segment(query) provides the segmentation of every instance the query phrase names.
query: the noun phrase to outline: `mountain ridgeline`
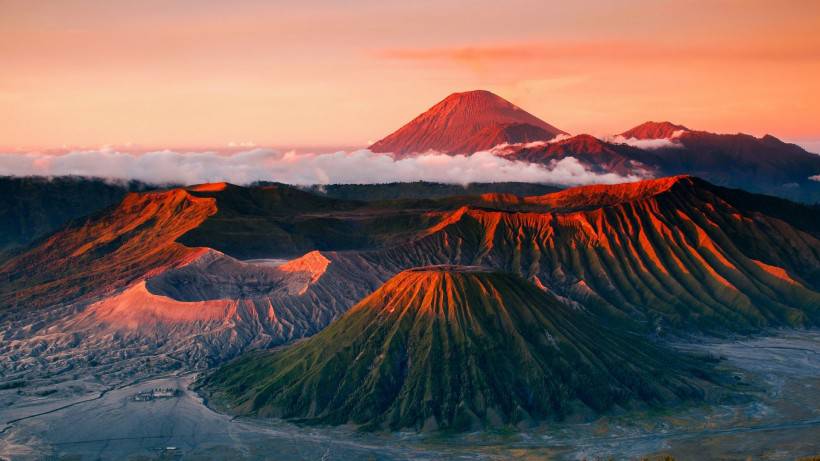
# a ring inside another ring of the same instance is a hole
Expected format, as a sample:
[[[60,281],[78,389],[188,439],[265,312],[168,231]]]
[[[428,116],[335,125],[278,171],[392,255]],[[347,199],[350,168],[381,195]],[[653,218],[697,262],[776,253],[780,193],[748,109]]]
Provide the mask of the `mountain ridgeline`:
[[[820,318],[820,210],[769,197],[758,196],[718,187],[694,178],[683,176],[621,185],[580,187],[542,196],[503,201],[495,208],[466,206],[442,216],[440,222],[411,243],[356,255],[374,265],[395,268],[429,264],[481,265],[515,273],[606,317],[635,319],[651,330],[754,331],[772,325],[818,325]]]
[[[200,383],[213,400],[233,413],[281,417],[305,423],[338,424],[352,423],[367,429],[462,430],[509,425],[531,424],[547,419],[559,420],[575,413],[594,415],[616,407],[647,406],[703,398],[708,382],[708,364],[658,347],[638,337],[612,331],[582,311],[570,307],[517,276],[474,267],[435,266],[404,271],[394,277],[319,334],[283,350],[249,355],[220,369]]]
[[[369,202],[336,199],[283,185],[252,187],[212,184],[126,195],[121,204],[76,222],[0,263],[0,372],[6,376],[52,376],[82,370],[107,376],[140,376],[179,368],[206,369],[250,350],[280,346],[334,328],[334,321],[393,277],[409,269],[437,265],[480,266],[549,297],[540,304],[578,313],[572,324],[594,336],[602,329],[637,342],[643,336],[754,333],[769,327],[820,326],[820,210],[781,199],[720,187],[692,177],[680,176],[625,184],[586,186],[530,197],[497,192],[471,196]],[[597,402],[578,389],[562,390],[577,377],[561,373],[549,375],[563,394],[548,386],[545,392],[562,402],[549,407],[492,397],[485,401],[477,393],[461,396],[439,386],[435,400],[467,401],[469,411],[420,407],[415,393],[400,405],[413,410],[356,416],[365,427],[461,428],[523,423],[570,414],[584,415],[619,406],[686,399],[686,387],[643,379],[632,388],[616,374],[623,400],[606,390],[595,391],[604,399]],[[344,367],[346,350],[338,350],[341,362],[326,355],[273,385],[309,380],[287,397],[308,393],[318,376],[334,375],[320,363]],[[247,402],[252,397],[235,389],[227,400],[243,411],[274,415],[286,400]],[[341,421],[332,408],[365,408],[365,397],[358,404],[334,402],[325,413],[292,413],[294,419]],[[472,288],[465,291],[464,318],[475,318],[475,299],[495,296]],[[260,374],[250,373],[242,385],[260,395],[272,396],[252,383],[270,372],[260,364]],[[478,341],[471,329],[490,320],[460,324],[453,336]],[[499,312],[523,303],[506,298],[513,289],[501,289]],[[532,355],[529,339],[512,349],[513,357]],[[642,364],[624,364],[638,376],[650,376]],[[698,374],[672,370],[672,376],[688,382]],[[492,378],[459,375],[460,382],[488,381]],[[570,351],[564,348],[559,356],[579,365]],[[455,357],[458,368],[479,370]],[[456,271],[458,278],[483,272]],[[475,349],[457,349],[457,354],[475,354]],[[30,350],[38,360],[21,360]],[[649,398],[639,390],[655,387]],[[600,369],[586,378],[604,376]],[[525,305],[535,302],[521,293]],[[587,341],[579,335],[575,348]],[[309,368],[318,375],[300,375]],[[482,404],[496,409],[482,413]],[[241,363],[254,367],[251,357]]]
[[[668,122],[646,122],[614,136],[599,139],[588,134],[569,135],[498,96],[487,91],[478,90],[452,94],[402,127],[370,147],[375,152],[391,153],[397,159],[432,151],[454,155],[470,155],[476,152],[490,150],[509,159],[552,166],[555,162],[570,157],[577,159],[585,168],[600,173],[661,177],[685,174],[700,177],[715,184],[783,197],[808,203],[820,203],[820,182],[811,178],[820,176],[820,156],[806,151],[797,145],[784,142],[771,135],[757,137],[746,134],[719,134],[696,130]]]

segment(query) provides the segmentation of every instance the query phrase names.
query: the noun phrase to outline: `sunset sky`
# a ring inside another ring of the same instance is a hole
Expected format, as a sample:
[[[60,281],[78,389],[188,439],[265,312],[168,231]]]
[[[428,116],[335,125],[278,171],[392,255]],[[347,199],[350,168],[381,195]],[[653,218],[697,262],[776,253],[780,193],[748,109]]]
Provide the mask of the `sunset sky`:
[[[276,146],[363,146],[382,137],[452,92],[481,88],[491,90],[565,131],[601,135],[619,132],[646,120],[670,120],[699,130],[768,134],[808,144],[820,140],[820,1],[559,1],[314,1],[62,1],[0,0],[0,149],[14,149],[135,144],[154,147],[226,146],[230,143]]]

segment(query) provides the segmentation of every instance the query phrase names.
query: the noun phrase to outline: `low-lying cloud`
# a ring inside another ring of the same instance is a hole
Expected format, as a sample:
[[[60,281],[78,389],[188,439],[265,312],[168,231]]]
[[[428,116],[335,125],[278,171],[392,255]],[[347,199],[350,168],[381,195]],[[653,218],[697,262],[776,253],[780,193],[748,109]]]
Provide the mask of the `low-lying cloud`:
[[[515,152],[520,149],[530,149],[542,147],[551,144],[558,143],[567,139],[571,139],[573,136],[565,134],[559,134],[549,140],[536,141],[520,143],[502,143],[497,145],[490,149],[490,152],[497,155],[508,155]]]
[[[374,153],[368,150],[344,151],[322,154],[286,152],[258,148],[237,153],[156,151],[138,154],[108,150],[79,151],[62,154],[38,153],[16,153],[0,154],[0,176],[64,176],[69,175],[105,178],[111,180],[136,180],[152,184],[193,184],[224,181],[241,185],[259,181],[274,181],[297,185],[348,183],[364,184],[394,182],[425,181],[458,184],[511,181],[568,185],[628,182],[643,179],[640,174],[623,176],[618,174],[592,172],[572,156],[546,165],[510,160],[488,152],[479,152],[469,156],[460,155],[454,156],[432,153],[398,160],[387,155]]]
[[[626,138],[620,135],[603,138],[605,141],[616,144],[626,144],[644,150],[654,150],[668,148],[682,148],[685,146],[674,140],[678,137],[673,135],[673,138],[648,139]]]

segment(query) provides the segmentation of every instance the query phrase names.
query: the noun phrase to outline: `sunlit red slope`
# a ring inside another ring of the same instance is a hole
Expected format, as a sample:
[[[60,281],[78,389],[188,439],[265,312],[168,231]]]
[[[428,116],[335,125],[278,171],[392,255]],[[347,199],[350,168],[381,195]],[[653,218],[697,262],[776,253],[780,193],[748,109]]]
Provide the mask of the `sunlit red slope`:
[[[529,197],[511,209],[509,199],[503,209],[467,207],[442,215],[440,222],[415,242],[365,256],[387,267],[448,263],[483,265],[517,273],[550,291],[578,302],[599,313],[640,320],[653,328],[696,328],[708,330],[752,330],[769,325],[817,325],[820,321],[820,218],[818,210],[778,199],[719,188],[697,179],[683,176],[621,185],[581,187],[539,197]]]
[[[491,92],[480,90],[452,94],[390,135],[370,146],[371,151],[377,152],[392,153],[398,157],[416,153],[423,153],[431,150],[451,154],[471,154],[478,151],[486,150],[503,143],[517,143],[549,140],[564,132],[541,120]]]
[[[3,278],[0,305],[27,308],[41,307],[84,297],[88,298],[118,290],[140,277],[153,272],[158,273],[167,268],[184,265],[203,251],[176,243],[176,239],[200,224],[217,211],[215,200],[211,198],[197,197],[182,189],[172,191],[128,194],[120,204],[89,219],[52,235],[28,251],[6,262],[0,269]]]
[[[119,203],[129,191],[143,190],[149,188],[144,184],[133,182],[122,184],[112,184],[101,179],[74,177],[22,177],[0,176],[0,261],[15,250],[22,248],[34,241],[63,227],[69,222]]]
[[[319,334],[284,350],[246,356],[211,375],[203,383],[211,399],[234,413],[282,417],[308,423],[360,425],[367,429],[467,430],[491,426],[529,424],[548,419],[562,419],[572,413],[590,416],[617,407],[653,405],[703,397],[707,373],[704,364],[636,337],[606,328],[587,313],[569,306],[517,276],[473,267],[435,266],[402,271]]]

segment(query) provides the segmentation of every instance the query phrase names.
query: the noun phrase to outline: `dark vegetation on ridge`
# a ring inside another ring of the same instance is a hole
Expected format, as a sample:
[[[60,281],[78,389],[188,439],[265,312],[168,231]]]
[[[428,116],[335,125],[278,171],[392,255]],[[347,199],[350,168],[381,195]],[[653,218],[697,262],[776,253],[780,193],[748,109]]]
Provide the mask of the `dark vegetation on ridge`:
[[[73,220],[93,213],[119,203],[128,192],[149,189],[147,185],[134,181],[118,183],[113,183],[98,179],[66,176],[49,178],[41,177],[7,177],[0,177],[0,260],[3,254],[25,246],[37,239],[53,232]]]

